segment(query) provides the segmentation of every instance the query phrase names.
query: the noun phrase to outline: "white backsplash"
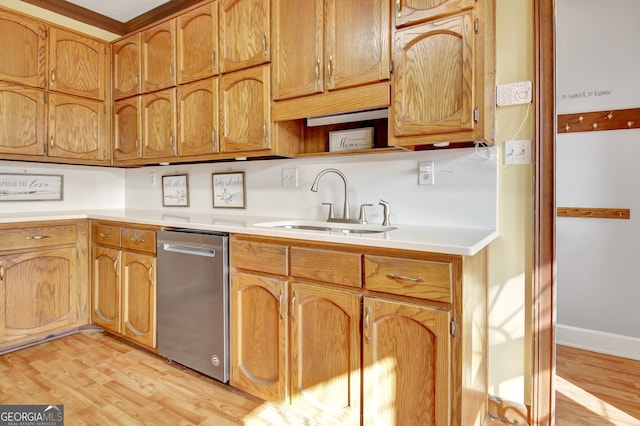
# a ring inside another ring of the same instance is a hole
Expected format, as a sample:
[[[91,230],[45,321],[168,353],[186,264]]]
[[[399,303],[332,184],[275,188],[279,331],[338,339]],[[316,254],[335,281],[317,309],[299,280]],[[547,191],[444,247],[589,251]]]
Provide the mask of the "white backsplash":
[[[162,209],[162,175],[187,173],[189,177],[190,207],[164,207],[166,211],[178,214],[182,211],[326,220],[327,208],[322,202],[333,202],[337,217],[342,215],[343,196],[343,183],[336,174],[322,176],[317,193],[311,192],[310,187],[316,175],[325,168],[332,167],[341,170],[348,178],[352,217],[357,217],[360,204],[370,203],[367,213],[370,223],[382,223],[382,207],[377,204],[381,198],[391,203],[391,223],[396,224],[407,224],[464,227],[497,228],[497,166],[495,160],[495,149],[461,149],[319,157],[279,160],[255,160],[185,165],[154,166],[126,170],[126,207],[134,209]],[[246,183],[246,209],[212,208],[212,172],[244,171]],[[418,185],[418,161],[433,160],[435,165],[435,186]],[[282,168],[298,168],[298,187],[285,189],[282,185]],[[156,187],[150,184],[151,173],[156,173]]]

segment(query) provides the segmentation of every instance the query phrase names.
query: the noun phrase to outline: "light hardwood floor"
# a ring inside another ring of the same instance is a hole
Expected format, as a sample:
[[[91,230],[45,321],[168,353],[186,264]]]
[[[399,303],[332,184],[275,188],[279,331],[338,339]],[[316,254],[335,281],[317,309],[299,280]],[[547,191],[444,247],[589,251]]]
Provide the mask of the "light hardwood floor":
[[[65,425],[172,425],[316,425],[316,421],[310,421],[194,372],[179,365],[169,363],[161,357],[135,347],[119,339],[100,332],[81,332],[0,356],[0,404],[39,404],[64,405]]]
[[[556,349],[557,355],[556,380],[556,426],[635,426],[640,425],[640,362],[558,345]]]

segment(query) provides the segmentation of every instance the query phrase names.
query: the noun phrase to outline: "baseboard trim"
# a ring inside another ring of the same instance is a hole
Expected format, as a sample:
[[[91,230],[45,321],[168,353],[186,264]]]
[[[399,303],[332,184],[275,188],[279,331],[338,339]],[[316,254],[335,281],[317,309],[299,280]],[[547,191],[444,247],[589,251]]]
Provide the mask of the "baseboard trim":
[[[556,343],[562,345],[625,358],[636,360],[640,360],[640,339],[621,335],[557,324],[556,327]]]

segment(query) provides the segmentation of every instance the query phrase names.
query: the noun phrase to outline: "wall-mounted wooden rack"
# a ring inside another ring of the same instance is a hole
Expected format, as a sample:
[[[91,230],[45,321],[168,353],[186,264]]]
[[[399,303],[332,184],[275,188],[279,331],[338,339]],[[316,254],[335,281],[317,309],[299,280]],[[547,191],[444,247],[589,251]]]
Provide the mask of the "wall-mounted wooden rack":
[[[557,130],[559,134],[565,133],[595,131],[608,130],[616,130],[640,128],[640,108],[633,108],[631,109],[625,109],[578,113],[558,115],[557,120]]]
[[[569,217],[592,218],[621,219],[630,219],[630,209],[610,208],[592,208],[570,207],[557,207],[557,217]]]

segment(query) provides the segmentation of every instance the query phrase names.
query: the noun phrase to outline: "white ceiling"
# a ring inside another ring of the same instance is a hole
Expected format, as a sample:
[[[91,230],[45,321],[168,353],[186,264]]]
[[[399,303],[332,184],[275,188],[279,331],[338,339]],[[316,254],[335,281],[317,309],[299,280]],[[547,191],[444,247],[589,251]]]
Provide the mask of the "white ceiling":
[[[120,22],[127,22],[169,1],[170,0],[82,0],[66,0],[69,2],[95,12],[109,17]]]

